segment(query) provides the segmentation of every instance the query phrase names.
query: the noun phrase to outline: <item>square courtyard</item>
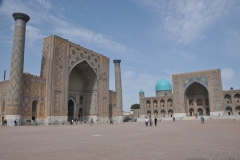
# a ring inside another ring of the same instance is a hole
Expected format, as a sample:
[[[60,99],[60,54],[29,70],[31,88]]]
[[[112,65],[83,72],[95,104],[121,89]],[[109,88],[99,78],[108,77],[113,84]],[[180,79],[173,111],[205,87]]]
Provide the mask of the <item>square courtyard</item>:
[[[158,122],[157,126],[146,127],[143,122],[137,122],[115,123],[113,125],[105,124],[94,124],[91,127],[89,124],[67,125],[37,126],[0,127],[0,160],[32,160],[69,159],[73,160],[92,159],[97,160],[120,159],[132,160],[147,159],[172,160],[240,160],[240,120],[205,120],[205,124],[201,124],[199,120],[178,120],[174,122],[170,121]]]

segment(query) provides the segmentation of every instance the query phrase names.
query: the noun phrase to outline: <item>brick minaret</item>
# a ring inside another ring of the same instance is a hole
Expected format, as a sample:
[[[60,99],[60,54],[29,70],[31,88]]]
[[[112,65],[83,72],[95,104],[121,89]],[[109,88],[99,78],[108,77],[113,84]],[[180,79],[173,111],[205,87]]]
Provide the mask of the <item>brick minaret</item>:
[[[8,86],[7,103],[7,108],[6,118],[8,121],[8,125],[11,125],[13,120],[16,119],[21,119],[22,96],[23,75],[24,57],[25,37],[26,28],[26,24],[30,19],[31,18],[27,15],[22,13],[13,13],[13,17],[15,21],[15,26],[14,37],[12,54],[11,65],[10,77]]]
[[[121,77],[121,73],[120,64],[121,60],[113,60],[113,61],[115,65],[115,83],[116,99],[117,115],[116,119],[117,118],[118,120],[117,121],[121,122],[122,120],[123,107],[122,104],[122,88]]]

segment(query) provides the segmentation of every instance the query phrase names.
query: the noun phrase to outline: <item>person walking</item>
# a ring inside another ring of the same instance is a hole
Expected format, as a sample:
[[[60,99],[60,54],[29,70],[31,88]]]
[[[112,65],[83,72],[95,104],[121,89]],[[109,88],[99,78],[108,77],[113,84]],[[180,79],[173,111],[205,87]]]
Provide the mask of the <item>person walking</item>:
[[[152,125],[152,119],[151,118],[149,119],[150,125],[151,127]]]
[[[146,117],[145,122],[146,128],[148,125],[148,117],[147,119]]]
[[[154,120],[155,126],[157,126],[157,120],[156,116]]]
[[[91,118],[90,118],[90,125],[91,127],[93,123],[93,119]]]
[[[201,124],[205,123],[204,122],[204,117],[202,115],[200,119],[201,120]]]
[[[173,122],[175,122],[175,117],[173,117]]]
[[[161,118],[159,118],[158,121],[161,122]]]
[[[14,121],[14,126],[18,126],[18,120],[16,118]]]
[[[5,119],[4,124],[7,128],[7,120],[6,121]]]
[[[113,121],[111,117],[110,119],[110,126],[112,124],[113,126]]]
[[[7,126],[7,120],[5,118],[2,123],[2,126]]]

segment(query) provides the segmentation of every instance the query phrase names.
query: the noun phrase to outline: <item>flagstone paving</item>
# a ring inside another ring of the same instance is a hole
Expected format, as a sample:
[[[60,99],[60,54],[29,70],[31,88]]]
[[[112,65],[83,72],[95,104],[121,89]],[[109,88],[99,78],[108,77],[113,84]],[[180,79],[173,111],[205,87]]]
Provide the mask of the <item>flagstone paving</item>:
[[[48,160],[52,159],[91,160],[91,159],[98,160],[123,160],[121,159],[132,160],[150,159],[159,160],[240,160],[240,121],[226,120],[205,120],[205,124],[200,124],[200,121],[189,121],[179,120],[175,122],[169,121],[159,122],[157,127],[145,127],[142,122],[130,122],[111,125],[105,124],[95,124],[91,126],[87,124],[50,126],[30,126],[8,127],[0,127],[0,160]]]

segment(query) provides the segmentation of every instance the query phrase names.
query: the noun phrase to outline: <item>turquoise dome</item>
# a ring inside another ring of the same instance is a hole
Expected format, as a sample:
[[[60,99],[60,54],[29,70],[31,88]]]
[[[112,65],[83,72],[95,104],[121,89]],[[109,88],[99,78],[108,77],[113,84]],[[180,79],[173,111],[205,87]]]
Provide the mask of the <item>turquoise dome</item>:
[[[144,94],[144,91],[142,90],[138,93],[140,94]]]
[[[158,91],[163,91],[164,89],[164,91],[168,90],[172,90],[172,86],[169,81],[163,78],[162,79],[158,81],[155,87],[155,90]]]

